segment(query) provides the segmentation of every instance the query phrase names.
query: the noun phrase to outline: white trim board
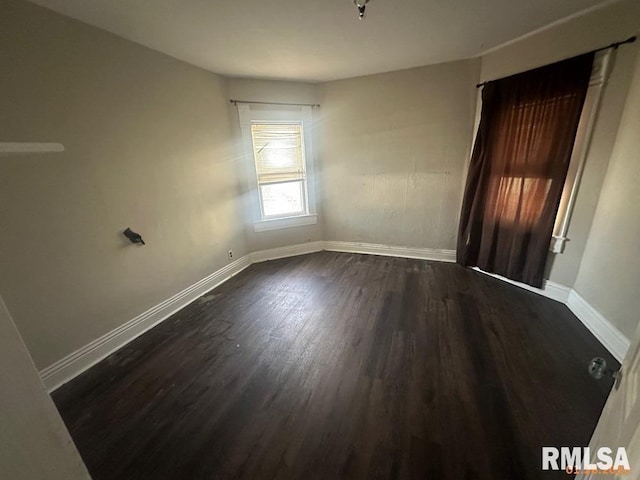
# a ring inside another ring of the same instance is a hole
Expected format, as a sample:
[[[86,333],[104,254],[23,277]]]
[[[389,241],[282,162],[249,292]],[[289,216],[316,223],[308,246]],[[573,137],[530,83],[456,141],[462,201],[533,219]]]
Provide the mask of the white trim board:
[[[222,268],[120,326],[61,359],[40,372],[41,377],[50,392],[79,375],[112,353],[121,348],[156,325],[163,321],[201,296],[251,265],[250,256],[244,256]]]
[[[630,340],[584,299],[576,290],[561,284],[547,280],[545,280],[542,290],[523,283],[517,282],[495,274],[483,271],[476,266],[471,269],[489,276],[493,277],[521,288],[565,304],[571,311],[608,351],[621,363],[630,345]]]
[[[387,256],[448,262],[455,262],[456,256],[454,250],[423,248],[403,247],[378,244],[351,242],[333,241],[325,241],[323,250],[330,251]]]
[[[42,379],[50,392],[72,379],[158,324],[206,293],[253,264],[271,260],[313,253],[322,250],[418,259],[447,262],[455,262],[455,250],[412,248],[365,243],[333,241],[316,241],[283,247],[252,252],[227,265],[159,304],[40,371]],[[475,270],[560,302],[567,305],[578,318],[617,360],[621,362],[629,347],[630,341],[591,306],[573,289],[547,280],[543,289],[539,289],[476,269]]]
[[[218,270],[205,278],[190,286],[168,299],[146,311],[113,330],[82,347],[40,371],[41,377],[50,392],[71,380],[108,356],[194,301],[198,298],[248,267],[252,264],[270,260],[317,252],[323,249],[323,242],[310,242],[308,243],[254,252],[244,256]]]
[[[472,270],[476,271],[529,291],[546,297],[564,304],[566,304],[570,296],[571,288],[555,282],[547,280],[545,280],[542,289],[536,288],[526,284],[509,279],[499,275],[487,272],[477,267],[473,267]]]
[[[251,263],[258,263],[266,261],[312,253],[322,251],[324,246],[322,241],[316,241],[305,243],[253,252],[248,255],[251,259]]]
[[[254,263],[313,253],[323,250],[421,259],[451,262],[455,260],[455,252],[451,250],[425,249],[350,242],[333,242],[315,241],[306,243],[253,252],[240,258],[136,317],[40,371],[41,376],[49,391],[54,390],[88,369],[112,353],[121,348],[190,303]]]
[[[630,346],[630,340],[584,299],[576,290],[572,289],[569,295],[566,305],[574,314],[621,364]]]

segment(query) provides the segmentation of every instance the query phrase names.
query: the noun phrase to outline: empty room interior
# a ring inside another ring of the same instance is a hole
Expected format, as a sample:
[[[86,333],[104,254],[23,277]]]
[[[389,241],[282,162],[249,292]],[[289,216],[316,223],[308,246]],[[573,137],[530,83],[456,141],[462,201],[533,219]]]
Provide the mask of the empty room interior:
[[[0,0],[0,478],[9,480],[212,479],[485,479],[640,478],[640,39],[640,0],[495,0],[447,2],[432,0],[235,1],[231,0]]]

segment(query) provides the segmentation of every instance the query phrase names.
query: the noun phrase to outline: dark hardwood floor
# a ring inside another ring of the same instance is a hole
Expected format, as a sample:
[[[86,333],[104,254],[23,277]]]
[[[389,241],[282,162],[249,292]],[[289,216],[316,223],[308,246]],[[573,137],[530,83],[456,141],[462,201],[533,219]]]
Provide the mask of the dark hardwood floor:
[[[586,365],[595,354],[617,364],[565,306],[453,264],[339,253],[320,253],[257,264],[215,289],[52,394],[56,403],[94,479],[510,479],[567,478],[566,473],[541,473],[541,446],[586,446],[612,384],[589,378]]]

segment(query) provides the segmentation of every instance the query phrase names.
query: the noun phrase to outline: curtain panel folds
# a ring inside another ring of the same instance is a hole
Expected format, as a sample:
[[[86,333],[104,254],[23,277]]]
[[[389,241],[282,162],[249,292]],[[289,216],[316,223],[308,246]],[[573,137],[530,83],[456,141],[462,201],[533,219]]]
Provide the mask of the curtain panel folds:
[[[457,249],[457,262],[464,266],[474,266],[535,287],[542,287],[544,271],[555,219],[564,184],[593,65],[593,52],[513,76],[487,83],[483,88],[481,119],[468,172],[460,220]]]

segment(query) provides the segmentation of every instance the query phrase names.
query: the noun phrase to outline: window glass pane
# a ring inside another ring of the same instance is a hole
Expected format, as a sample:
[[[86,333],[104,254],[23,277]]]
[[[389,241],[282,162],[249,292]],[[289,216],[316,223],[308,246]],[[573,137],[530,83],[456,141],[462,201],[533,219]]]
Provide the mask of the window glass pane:
[[[297,182],[277,183],[261,185],[261,190],[264,216],[269,216],[304,213],[303,181]]]
[[[301,124],[253,124],[251,128],[255,160],[259,183],[281,182],[291,180],[300,180],[304,178],[304,156],[303,149],[302,128]]]
[[[494,204],[495,210],[492,214],[496,216],[503,225],[519,225],[525,228],[532,228],[537,225],[543,212],[553,179],[538,177],[500,177],[490,183],[490,187],[494,193]]]

